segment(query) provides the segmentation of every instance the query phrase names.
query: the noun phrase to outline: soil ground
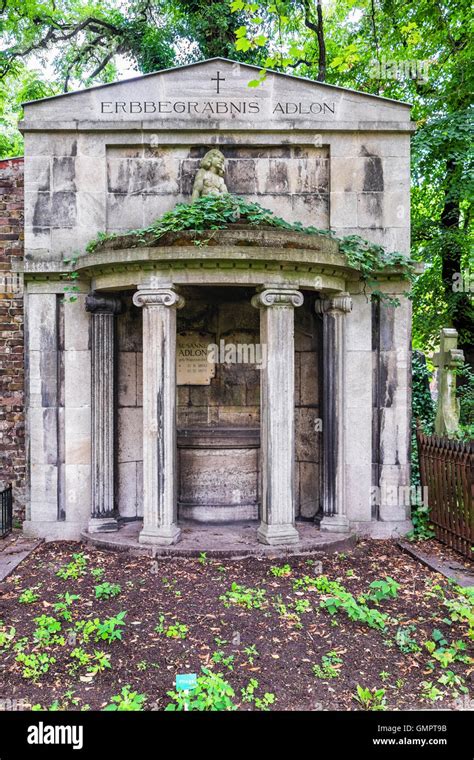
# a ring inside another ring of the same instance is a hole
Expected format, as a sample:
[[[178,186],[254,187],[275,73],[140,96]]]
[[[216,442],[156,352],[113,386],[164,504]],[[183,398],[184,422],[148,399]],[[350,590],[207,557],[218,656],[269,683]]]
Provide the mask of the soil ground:
[[[241,691],[254,677],[259,683],[256,695],[275,694],[274,710],[355,710],[364,708],[354,699],[357,686],[383,690],[387,709],[459,709],[469,698],[451,685],[443,685],[436,680],[447,670],[433,660],[424,646],[435,628],[450,642],[461,639],[468,645],[467,628],[460,622],[450,624],[444,601],[433,587],[439,585],[449,598],[456,594],[449,582],[402,552],[394,541],[363,540],[349,552],[311,558],[223,560],[173,558],[158,560],[121,553],[107,552],[67,541],[40,545],[0,586],[0,632],[15,628],[14,640],[0,651],[0,699],[23,700],[24,706],[39,704],[46,709],[56,700],[62,709],[103,709],[125,684],[146,697],[145,709],[164,710],[178,673],[200,673],[202,665],[222,674],[234,690],[237,709],[255,709],[255,704],[243,701]],[[333,616],[319,606],[325,595],[313,588],[294,589],[293,582],[305,576],[315,576],[319,559],[324,573],[332,581],[338,580],[354,596],[367,592],[370,582],[389,576],[401,585],[396,598],[384,600],[375,608],[389,616],[386,631],[372,629],[365,623],[351,621],[342,610]],[[126,610],[123,640],[84,644],[67,633],[78,619],[109,618]],[[66,644],[52,644],[43,649],[34,641],[35,619],[41,615],[57,616],[52,607],[65,592],[81,596],[70,605],[72,621],[61,621]],[[25,678],[13,644],[22,639],[26,653],[44,651],[57,660],[35,681]],[[71,652],[78,645],[91,654],[98,649],[110,654],[111,668],[91,677],[86,666],[71,672]],[[221,598],[234,582],[248,588],[265,590],[262,607],[250,609],[234,604],[226,606]],[[87,558],[86,571],[76,579],[63,580],[55,573],[79,551]],[[336,678],[317,678],[312,669],[330,651],[337,653]],[[105,581],[121,585],[120,595],[110,599],[95,599],[95,586]],[[397,644],[396,633],[407,627],[421,651],[403,652]],[[154,630],[162,616],[163,629],[178,623],[187,626],[186,638],[176,640]],[[462,677],[467,688],[472,688],[472,664],[456,661],[449,665],[450,672]],[[443,696],[434,703],[423,692],[422,681],[435,684]],[[34,589],[39,598],[30,603],[19,603],[24,589]],[[289,564],[291,574],[276,578],[270,568]],[[295,616],[294,604],[306,599],[310,609]],[[100,581],[90,571],[98,567],[104,571]],[[254,646],[256,655],[244,651]]]

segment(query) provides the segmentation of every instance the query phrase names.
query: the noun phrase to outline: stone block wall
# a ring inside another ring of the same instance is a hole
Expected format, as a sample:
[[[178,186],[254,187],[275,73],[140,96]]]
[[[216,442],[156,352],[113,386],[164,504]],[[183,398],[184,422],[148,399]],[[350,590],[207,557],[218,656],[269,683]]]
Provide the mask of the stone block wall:
[[[22,281],[13,269],[15,264],[23,259],[23,218],[24,212],[23,189],[23,158],[15,158],[0,161],[0,276],[1,280],[0,295],[0,489],[12,482],[14,491],[14,513],[19,518],[24,517],[25,501],[25,449],[24,386],[23,300]]]
[[[329,148],[306,146],[254,146],[220,145],[226,158],[225,181],[229,192],[245,197],[248,201],[257,202],[285,219],[301,221],[305,224],[327,229],[329,225]],[[200,160],[207,150],[208,146],[166,146],[157,147],[149,146],[107,146],[107,231],[124,231],[149,224],[177,203],[189,201]]]
[[[295,309],[295,483],[297,515],[306,518],[312,518],[319,513],[322,508],[321,470],[322,462],[322,431],[321,427],[322,411],[321,384],[322,374],[321,370],[322,352],[322,326],[315,313],[314,306],[314,295],[305,292],[305,301],[302,307]]]
[[[142,353],[142,315],[141,310],[132,305],[131,294],[122,298],[124,311],[116,320],[116,375],[117,379],[116,440],[116,486],[115,493],[116,507],[123,518],[132,518],[143,513],[143,448]]]

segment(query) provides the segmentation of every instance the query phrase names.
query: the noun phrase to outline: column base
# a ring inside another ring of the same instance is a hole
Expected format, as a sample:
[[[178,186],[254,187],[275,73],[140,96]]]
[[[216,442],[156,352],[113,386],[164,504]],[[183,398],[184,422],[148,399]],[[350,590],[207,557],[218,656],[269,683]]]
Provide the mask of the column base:
[[[410,520],[398,521],[381,521],[374,520],[366,522],[358,521],[351,523],[352,530],[360,536],[368,537],[376,539],[399,538],[404,536],[413,529],[413,525]]]
[[[81,534],[85,527],[84,522],[71,522],[55,520],[54,521],[34,520],[27,520],[22,523],[23,534],[28,537],[45,539],[45,542],[62,540],[81,541]]]
[[[94,517],[89,520],[87,531],[90,533],[98,533],[113,532],[118,530],[118,523],[116,519],[112,517],[96,518]]]
[[[293,524],[276,525],[272,525],[262,522],[257,531],[257,537],[260,543],[271,545],[277,545],[294,544],[299,543],[300,539],[299,535]]]
[[[321,520],[320,526],[320,530],[326,532],[337,532],[339,533],[350,532],[350,527],[348,518],[346,515],[342,515],[334,514],[336,515],[326,516]]]
[[[175,544],[180,540],[181,532],[180,528],[175,524],[170,526],[156,529],[142,529],[138,539],[140,544],[165,546]]]

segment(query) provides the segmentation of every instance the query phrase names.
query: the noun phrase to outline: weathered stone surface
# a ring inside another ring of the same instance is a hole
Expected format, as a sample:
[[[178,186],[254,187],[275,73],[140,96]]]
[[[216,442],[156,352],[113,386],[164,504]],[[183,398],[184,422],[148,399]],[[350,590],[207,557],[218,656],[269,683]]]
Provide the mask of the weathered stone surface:
[[[400,306],[395,308],[381,304],[374,312],[374,345],[376,356],[374,386],[375,440],[374,463],[378,465],[378,478],[375,484],[380,490],[382,495],[378,509],[379,520],[391,523],[400,522],[402,526],[408,524],[410,509],[404,499],[404,490],[410,481],[409,466],[410,434],[411,380],[410,374],[411,360],[411,337],[410,333],[411,315],[411,303],[402,296]],[[397,492],[397,498],[383,498],[388,490]]]
[[[322,505],[321,494],[321,486],[320,479],[321,475],[320,464],[313,462],[300,462],[298,466],[299,478],[299,513],[302,517],[313,518],[317,515]]]
[[[183,299],[171,288],[155,288],[144,285],[133,297],[134,305],[144,308],[143,325],[143,485],[144,505],[144,526],[139,538],[142,543],[161,544],[173,544],[179,539],[180,531],[177,525],[176,480],[176,311],[184,305]]]
[[[103,532],[117,529],[115,506],[115,436],[114,429],[115,405],[115,315],[121,311],[121,301],[116,297],[91,292],[85,300],[86,310],[91,313],[91,357],[92,373],[91,398],[92,426],[91,499],[92,503],[89,524],[89,532]]]
[[[352,301],[348,293],[344,292],[315,301],[316,313],[321,316],[323,324],[323,382],[324,386],[323,407],[323,505],[324,515],[321,525],[322,530],[344,531],[349,529],[349,523],[345,474],[345,384],[344,365],[346,350],[345,321],[352,309]]]
[[[435,425],[435,432],[441,436],[452,436],[459,430],[459,402],[456,398],[456,384],[455,369],[460,367],[464,360],[464,353],[457,348],[458,334],[455,329],[445,328],[440,331],[440,350],[433,358],[434,364],[438,367],[439,387]]]
[[[262,452],[262,499],[261,522],[258,532],[259,540],[270,545],[299,542],[299,538],[295,525],[294,475],[295,461],[294,416],[294,308],[302,305],[304,300],[300,292],[289,289],[268,288],[254,297],[253,304],[261,310],[261,343],[267,345],[268,354],[266,366],[262,370],[261,392],[262,406],[261,438]]]
[[[99,231],[120,232],[147,225],[178,202],[188,202],[200,161],[212,146],[226,157],[225,186],[285,218],[345,234],[357,234],[392,249],[409,253],[409,106],[390,100],[270,72],[264,86],[248,90],[255,69],[218,59],[25,106],[26,250],[29,302],[28,389],[36,460],[32,464],[31,530],[46,536],[60,516],[65,536],[78,537],[91,506],[87,498],[75,502],[73,496],[80,480],[89,487],[91,472],[90,318],[83,309],[84,293],[91,289],[122,293],[126,309],[116,320],[117,375],[105,364],[103,378],[111,377],[117,388],[116,437],[118,466],[116,503],[124,517],[144,513],[143,541],[170,542],[177,539],[174,431],[174,307],[164,301],[131,302],[131,296],[147,276],[154,277],[153,294],[184,286],[189,307],[180,314],[178,330],[198,330],[235,343],[258,343],[259,313],[249,305],[255,290],[277,288],[260,315],[270,354],[265,368],[219,364],[209,386],[179,388],[178,423],[188,428],[253,427],[263,421],[262,464],[253,448],[211,456],[220,474],[236,459],[242,479],[263,470],[262,541],[298,540],[293,524],[297,511],[307,518],[317,515],[328,479],[328,451],[337,451],[333,500],[347,524],[363,527],[377,517],[380,531],[407,525],[404,512],[382,504],[373,514],[368,495],[372,479],[403,484],[408,478],[409,349],[410,311],[405,301],[396,313],[381,312],[379,336],[371,345],[371,307],[334,241],[322,236],[305,236],[290,232],[236,228],[216,234],[208,246],[152,242],[141,248],[127,247],[115,239],[85,256],[85,246]],[[79,301],[62,307],[64,259],[77,258]],[[307,307],[285,310],[278,301],[282,291],[305,291]],[[199,492],[199,477],[207,471],[203,452],[184,454]],[[354,300],[353,312],[341,318],[333,294],[349,292]],[[329,398],[337,419],[325,412],[325,433],[315,431],[313,422],[323,416],[320,400]],[[315,295],[333,304],[324,312],[325,333],[314,314]],[[247,508],[227,490],[240,474],[233,469],[222,491],[236,510]],[[405,285],[394,280],[380,285],[387,293],[401,293]],[[109,442],[111,425],[102,420]],[[321,435],[326,437],[325,456],[321,451]],[[320,460],[326,456],[323,479]]]
[[[180,473],[179,501],[180,517],[211,522],[222,520],[224,514],[227,520],[246,519],[256,519],[258,515],[257,488],[258,470],[257,449],[231,448],[217,450],[180,448]]]
[[[137,406],[137,353],[129,351],[123,351],[119,353],[118,370],[118,403],[119,407],[132,407]],[[141,367],[138,368],[141,372]]]

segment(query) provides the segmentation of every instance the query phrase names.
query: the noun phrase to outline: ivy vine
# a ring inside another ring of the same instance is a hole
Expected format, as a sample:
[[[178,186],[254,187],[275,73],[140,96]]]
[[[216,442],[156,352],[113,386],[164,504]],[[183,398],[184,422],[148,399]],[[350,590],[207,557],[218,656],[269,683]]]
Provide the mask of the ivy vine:
[[[372,297],[386,298],[377,288],[378,284],[376,274],[390,267],[401,267],[403,278],[412,279],[415,264],[403,254],[398,252],[388,252],[380,245],[368,241],[356,235],[337,237],[333,232],[295,222],[291,223],[277,216],[272,212],[256,203],[249,202],[242,197],[231,194],[214,196],[205,196],[190,204],[180,203],[160,217],[148,227],[131,231],[125,234],[133,239],[132,245],[154,245],[169,232],[193,231],[197,233],[195,244],[201,246],[207,242],[201,239],[202,232],[226,229],[235,223],[245,224],[252,227],[271,227],[314,235],[329,237],[338,243],[340,252],[345,256],[349,266],[358,270],[364,285],[371,288]],[[86,250],[92,253],[105,242],[123,237],[123,235],[99,233],[98,237],[89,243]]]

